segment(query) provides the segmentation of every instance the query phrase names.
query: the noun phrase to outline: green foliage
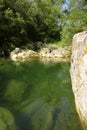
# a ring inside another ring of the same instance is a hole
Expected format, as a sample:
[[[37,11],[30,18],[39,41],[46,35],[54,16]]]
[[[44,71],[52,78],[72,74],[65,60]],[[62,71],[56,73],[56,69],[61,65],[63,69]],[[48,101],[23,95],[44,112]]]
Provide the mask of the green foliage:
[[[83,3],[85,2],[83,1],[81,1],[77,2],[77,5],[76,2],[77,1],[73,1],[71,0],[70,3],[68,11],[68,14],[66,14],[66,19],[62,19],[67,21],[65,22],[67,23],[65,23],[61,32],[61,38],[64,43],[69,43],[67,44],[71,43],[73,35],[76,33],[87,30],[87,22],[86,18],[87,12],[87,8],[83,8],[85,7]]]
[[[47,43],[57,41],[57,42],[63,40],[61,41],[65,43],[63,44],[70,44],[71,42],[72,36],[76,33],[82,31],[87,30],[87,22],[86,18],[87,12],[87,2],[84,0],[76,1],[78,0],[70,0],[65,2],[64,0],[59,0],[61,1],[55,0],[12,0],[14,1],[8,0],[0,0],[0,56],[8,56],[11,50],[12,50],[16,47],[19,47],[24,48],[29,47],[30,49],[35,48],[37,49],[39,47],[35,47],[36,44],[35,43],[39,41],[43,43]]]

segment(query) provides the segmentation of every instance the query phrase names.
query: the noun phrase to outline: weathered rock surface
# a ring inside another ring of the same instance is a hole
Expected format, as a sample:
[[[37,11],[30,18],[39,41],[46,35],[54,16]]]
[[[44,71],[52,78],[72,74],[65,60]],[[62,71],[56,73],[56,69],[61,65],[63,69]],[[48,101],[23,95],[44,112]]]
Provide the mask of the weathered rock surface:
[[[22,60],[26,60],[31,57],[35,57],[38,56],[37,52],[36,52],[32,50],[27,50],[25,51],[19,48],[15,48],[15,50],[10,53],[10,56],[11,60],[15,61]]]
[[[37,57],[42,58],[40,57],[47,58],[65,58],[70,57],[71,53],[71,46],[66,47],[62,48],[63,47],[55,48],[43,48],[38,52],[36,52],[32,50],[25,50],[25,51],[19,48],[15,48],[15,50],[10,53],[10,56],[11,60],[15,61],[20,60],[29,60],[27,59],[34,57],[32,58]]]
[[[73,39],[72,48],[71,68],[70,73],[71,73],[72,87],[75,98],[75,102],[77,111],[79,115],[81,121],[84,127],[84,130],[87,130],[87,31],[85,31],[74,35]]]
[[[71,52],[71,46],[67,46],[69,47],[65,47],[61,48],[63,47],[48,49],[50,48],[42,48],[39,53],[39,56],[43,57],[52,58],[64,58],[65,56],[65,58],[70,56]]]

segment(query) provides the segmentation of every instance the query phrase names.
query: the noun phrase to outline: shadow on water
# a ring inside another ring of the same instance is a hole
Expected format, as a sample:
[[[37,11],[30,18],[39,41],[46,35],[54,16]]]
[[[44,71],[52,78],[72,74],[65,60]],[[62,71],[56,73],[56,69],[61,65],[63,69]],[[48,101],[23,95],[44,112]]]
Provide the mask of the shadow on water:
[[[15,63],[8,60],[4,61],[1,60],[0,65],[0,106],[8,109],[13,115],[13,117],[17,126],[17,130],[82,130],[75,110],[73,94],[72,92],[70,78],[69,74],[69,70],[70,64],[65,62],[57,63],[58,62],[53,63],[51,62],[44,65],[43,63],[37,60],[35,60],[28,62],[21,63],[17,62]],[[2,117],[0,117],[0,120],[2,120]],[[1,130],[7,130],[5,128]]]
[[[26,114],[22,113],[21,114],[16,120],[17,124],[18,127],[19,125],[19,129],[22,130],[29,130],[27,129],[32,130],[33,130],[32,121],[31,120]]]

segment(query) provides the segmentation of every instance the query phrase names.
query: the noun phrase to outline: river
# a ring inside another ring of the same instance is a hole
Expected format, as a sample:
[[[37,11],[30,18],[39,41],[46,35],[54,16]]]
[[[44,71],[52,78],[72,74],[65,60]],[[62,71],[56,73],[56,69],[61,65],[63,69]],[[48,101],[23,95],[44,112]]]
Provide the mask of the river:
[[[75,108],[74,102],[74,98],[71,85],[70,76],[69,72],[70,64],[69,62],[57,62],[45,60],[39,60],[37,59],[24,62],[13,62],[9,60],[6,60],[0,59],[0,130],[82,130],[80,122],[77,114]]]

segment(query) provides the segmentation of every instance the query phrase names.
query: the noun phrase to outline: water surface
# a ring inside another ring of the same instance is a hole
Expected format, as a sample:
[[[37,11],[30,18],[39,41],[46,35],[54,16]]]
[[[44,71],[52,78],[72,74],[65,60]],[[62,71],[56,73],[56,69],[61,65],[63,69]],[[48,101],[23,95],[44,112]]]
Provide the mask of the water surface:
[[[43,62],[39,60],[34,60],[23,62],[16,62],[16,63],[9,60],[0,60],[0,130],[82,130],[81,127],[78,117],[78,116],[75,110],[73,93],[72,92],[70,77],[69,73],[70,63],[66,62],[55,62],[51,61],[49,62],[45,60],[44,62]]]

